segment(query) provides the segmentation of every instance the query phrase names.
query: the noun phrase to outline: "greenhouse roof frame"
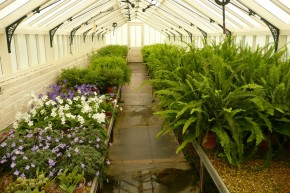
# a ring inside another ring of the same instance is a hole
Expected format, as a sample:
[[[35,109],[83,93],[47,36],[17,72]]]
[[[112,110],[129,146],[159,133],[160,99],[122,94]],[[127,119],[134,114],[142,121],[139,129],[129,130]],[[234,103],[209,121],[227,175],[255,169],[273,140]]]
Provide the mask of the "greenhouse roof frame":
[[[6,33],[8,45],[14,33],[40,33],[45,34],[49,33],[52,41],[54,34],[65,34],[70,35],[74,33],[86,34],[87,35],[93,34],[97,30],[105,29],[109,31],[135,19],[141,20],[166,35],[173,34],[181,36],[200,35],[207,36],[207,34],[223,34],[223,22],[222,7],[216,3],[220,0],[122,0],[2,0],[0,3],[0,33]],[[231,0],[225,7],[225,26],[228,32],[232,32],[235,34],[260,34],[273,35],[276,42],[280,35],[286,35],[290,34],[290,5],[287,4],[287,0]],[[117,23],[117,26],[113,27],[112,23]],[[164,32],[169,31],[169,33]]]

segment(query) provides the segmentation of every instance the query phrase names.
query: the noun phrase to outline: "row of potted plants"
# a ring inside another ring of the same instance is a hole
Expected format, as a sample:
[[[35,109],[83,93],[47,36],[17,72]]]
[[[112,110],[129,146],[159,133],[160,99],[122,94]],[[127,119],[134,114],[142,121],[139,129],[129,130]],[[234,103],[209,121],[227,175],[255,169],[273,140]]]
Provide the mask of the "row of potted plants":
[[[63,70],[55,85],[51,86],[49,91],[45,94],[36,95],[31,92],[31,98],[28,103],[30,111],[16,114],[16,120],[13,124],[13,128],[6,139],[0,142],[0,192],[70,192],[83,192],[88,191],[94,178],[98,178],[99,183],[105,179],[105,165],[109,165],[110,161],[106,159],[107,145],[108,138],[107,131],[111,116],[120,110],[115,99],[116,92],[108,94],[105,92],[105,88],[110,86],[119,87],[131,78],[126,76],[126,81],[124,77],[104,77],[108,74],[97,74],[103,76],[103,80],[108,80],[108,84],[98,82],[101,78],[95,75],[96,69],[100,66],[105,71],[110,71],[111,68],[122,68],[123,72],[127,68],[126,63],[123,58],[113,57],[111,58],[106,56],[104,60],[107,61],[107,65],[92,63],[87,67],[82,69],[77,68],[67,69]],[[109,78],[122,79],[112,84],[110,83]],[[95,57],[94,61],[101,61],[98,56],[96,58],[94,53],[91,57]],[[90,75],[81,70],[89,69]],[[92,82],[85,82],[87,77]],[[126,75],[130,76],[130,71]]]
[[[268,158],[275,155],[275,150],[283,150],[290,136],[290,60],[283,61],[283,52],[275,52],[273,47],[258,48],[254,50],[251,48],[235,44],[234,38],[230,37],[219,43],[206,44],[200,49],[190,45],[185,48],[172,45],[161,44],[146,46],[142,49],[143,58],[146,63],[154,90],[154,94],[159,98],[159,102],[156,106],[156,114],[164,118],[166,124],[159,134],[164,134],[174,131],[183,136],[183,142],[177,151],[181,150],[187,143],[197,139],[201,142],[202,134],[206,136],[211,132],[216,134],[219,145],[219,155],[226,158],[230,164],[239,165],[256,153],[260,144],[264,141],[268,142],[269,150],[272,154]]]

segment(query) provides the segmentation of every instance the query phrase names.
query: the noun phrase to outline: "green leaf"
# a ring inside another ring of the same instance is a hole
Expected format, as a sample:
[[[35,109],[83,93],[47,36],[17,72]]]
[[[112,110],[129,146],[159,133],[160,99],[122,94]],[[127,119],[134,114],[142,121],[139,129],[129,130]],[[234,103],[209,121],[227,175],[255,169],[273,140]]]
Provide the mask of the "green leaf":
[[[191,117],[185,122],[182,132],[184,134],[187,130],[190,125],[190,124],[194,123],[197,119],[198,118],[193,116]]]
[[[195,138],[193,135],[188,136],[185,140],[184,138],[184,140],[178,148],[177,147],[176,154],[184,148],[188,143],[192,142]]]

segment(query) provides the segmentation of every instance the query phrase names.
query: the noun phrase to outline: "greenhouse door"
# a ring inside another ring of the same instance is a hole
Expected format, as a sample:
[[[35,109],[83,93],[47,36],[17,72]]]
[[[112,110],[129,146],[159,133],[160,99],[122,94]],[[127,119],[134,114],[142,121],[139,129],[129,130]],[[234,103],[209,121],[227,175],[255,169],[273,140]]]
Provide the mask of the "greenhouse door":
[[[128,62],[143,62],[141,52],[141,48],[143,47],[144,41],[144,37],[143,32],[144,30],[143,23],[139,22],[134,22],[130,23],[129,21],[128,26],[128,45],[129,49],[128,58]]]

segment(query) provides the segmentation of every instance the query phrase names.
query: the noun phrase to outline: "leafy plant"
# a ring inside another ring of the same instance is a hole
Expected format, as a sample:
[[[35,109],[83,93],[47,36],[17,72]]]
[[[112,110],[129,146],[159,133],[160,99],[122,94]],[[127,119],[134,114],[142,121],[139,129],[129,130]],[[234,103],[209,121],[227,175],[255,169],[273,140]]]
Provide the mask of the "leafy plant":
[[[59,181],[60,186],[62,190],[63,190],[67,193],[73,193],[73,192],[78,184],[82,181],[84,177],[84,173],[79,174],[78,169],[76,166],[71,173],[68,173],[68,169],[66,169],[61,173],[60,174],[57,178]]]
[[[226,38],[222,43],[209,45],[205,44],[203,48],[197,48],[193,45],[188,45],[187,50],[171,45],[154,45],[144,47],[142,51],[151,78],[150,82],[153,86],[155,95],[159,98],[159,103],[155,106],[156,114],[164,118],[165,124],[159,135],[174,131],[181,134],[184,140],[177,151],[181,150],[187,143],[200,138],[202,132],[210,130],[216,133],[222,148],[221,156],[225,156],[231,164],[240,165],[246,158],[250,149],[256,149],[263,139],[269,139],[268,134],[277,133],[282,136],[289,136],[289,88],[289,62],[282,62],[281,58],[283,52],[274,53],[274,48],[259,48],[255,50],[235,44],[234,38]]]
[[[20,193],[45,193],[44,188],[47,184],[49,182],[49,178],[45,177],[45,176],[43,173],[39,174],[38,170],[37,170],[35,179],[29,179],[21,177],[18,177],[15,182],[10,183],[6,188],[6,192],[9,193],[19,192]]]

